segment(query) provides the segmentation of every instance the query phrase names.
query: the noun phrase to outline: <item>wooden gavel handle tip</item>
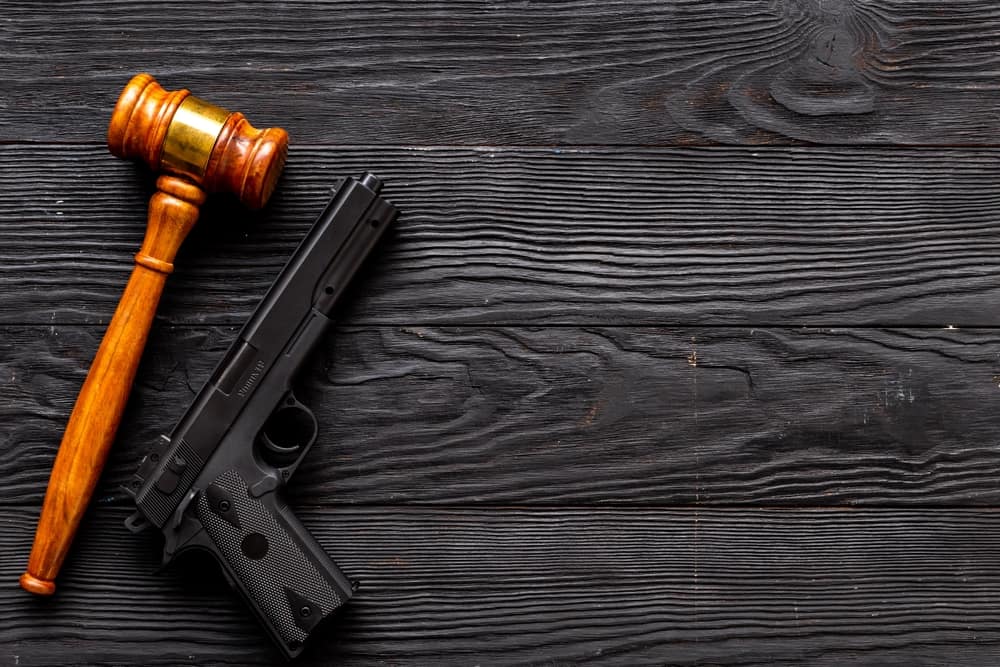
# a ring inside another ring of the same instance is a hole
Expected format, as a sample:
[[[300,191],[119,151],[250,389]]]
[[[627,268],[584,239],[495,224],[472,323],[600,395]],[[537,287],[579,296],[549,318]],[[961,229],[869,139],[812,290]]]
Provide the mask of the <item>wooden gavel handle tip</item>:
[[[29,592],[37,595],[48,596],[54,594],[56,586],[54,581],[39,579],[27,571],[20,576],[20,584],[23,589]]]

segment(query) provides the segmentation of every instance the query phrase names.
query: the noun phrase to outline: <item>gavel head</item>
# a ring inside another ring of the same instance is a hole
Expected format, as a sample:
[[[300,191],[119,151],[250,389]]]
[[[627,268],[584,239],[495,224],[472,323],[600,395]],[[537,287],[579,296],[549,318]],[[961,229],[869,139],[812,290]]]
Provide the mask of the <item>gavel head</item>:
[[[208,192],[232,192],[249,208],[260,208],[265,204],[273,191],[285,163],[289,135],[281,128],[255,129],[240,112],[230,112],[192,96],[188,90],[166,91],[148,74],[139,74],[131,79],[121,94],[113,112],[108,131],[108,147],[114,155],[124,158],[137,158],[145,162],[156,172],[166,172],[187,178]]]

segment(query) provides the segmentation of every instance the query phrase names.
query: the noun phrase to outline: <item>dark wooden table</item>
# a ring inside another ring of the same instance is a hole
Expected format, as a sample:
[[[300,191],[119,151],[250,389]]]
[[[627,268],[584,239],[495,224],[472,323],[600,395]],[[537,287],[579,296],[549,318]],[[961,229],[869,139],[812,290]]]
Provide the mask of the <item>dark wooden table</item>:
[[[122,527],[131,505],[119,489],[158,434],[171,428],[317,213],[336,177],[368,169],[382,176],[404,215],[350,292],[337,328],[303,374],[303,392],[318,414],[322,436],[293,482],[290,499],[327,551],[362,585],[357,598],[312,644],[299,665],[736,664],[994,665],[1000,660],[1000,291],[1000,57],[1000,9],[988,0],[790,0],[504,3],[468,2],[150,3],[93,1],[2,5],[0,33],[0,664],[272,665],[280,658],[215,570],[196,558],[158,575],[159,543]],[[109,114],[122,85],[138,70],[291,133],[293,145],[283,183],[268,210],[250,215],[226,198],[213,198],[171,276],[118,440],[54,600],[33,598],[18,588],[51,465],[67,416],[139,248],[152,179],[142,168],[113,158],[103,146]]]

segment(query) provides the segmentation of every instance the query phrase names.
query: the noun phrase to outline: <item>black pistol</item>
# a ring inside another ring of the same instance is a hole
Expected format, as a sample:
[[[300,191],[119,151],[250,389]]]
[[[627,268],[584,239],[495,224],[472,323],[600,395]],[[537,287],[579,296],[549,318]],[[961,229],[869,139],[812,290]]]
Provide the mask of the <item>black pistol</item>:
[[[164,565],[187,549],[200,548],[210,552],[288,659],[296,656],[316,626],[353,596],[353,585],[291,511],[280,493],[317,437],[317,423],[313,414],[293,393],[292,380],[330,325],[334,307],[358,268],[399,213],[394,205],[380,196],[381,180],[368,172],[359,179],[347,178],[338,184],[333,196],[208,380],[169,436],[162,436],[159,445],[145,457],[127,488],[138,509],[125,523],[135,532],[155,525],[164,535]]]

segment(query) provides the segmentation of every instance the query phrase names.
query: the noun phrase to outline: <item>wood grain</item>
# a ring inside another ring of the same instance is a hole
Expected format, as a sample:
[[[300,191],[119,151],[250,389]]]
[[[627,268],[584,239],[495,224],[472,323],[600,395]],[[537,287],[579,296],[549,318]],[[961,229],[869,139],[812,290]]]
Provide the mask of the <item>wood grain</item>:
[[[329,507],[299,511],[302,521],[361,588],[343,614],[318,635],[298,664],[677,664],[771,665],[776,664],[983,665],[1000,659],[1000,616],[995,601],[1000,592],[1000,532],[995,510],[649,510],[555,509],[425,510],[403,507],[345,509]],[[93,512],[55,600],[40,600],[7,586],[0,588],[0,663],[32,665],[64,664],[71,649],[73,664],[274,664],[275,655],[247,612],[214,571],[193,558],[157,575],[158,546],[152,535],[133,536],[122,527],[125,511],[104,507]],[[0,577],[10,579],[21,564],[14,555],[28,547],[31,525],[23,510],[0,513],[6,537],[0,551]]]
[[[163,322],[242,324],[318,214],[336,178],[369,169],[385,179],[387,196],[402,208],[396,230],[361,275],[343,320],[359,324],[789,324],[813,326],[997,326],[1000,322],[1000,228],[996,221],[998,151],[990,150],[808,149],[605,149],[565,150],[321,148],[299,147],[292,150],[287,173],[268,211],[250,215],[233,200],[213,196],[179,258],[159,312]],[[109,318],[139,242],[151,178],[97,148],[56,146],[0,146],[0,185],[7,194],[0,203],[0,322],[37,324],[102,323]]]
[[[867,0],[750,0],[727,2],[704,0],[530,3],[346,1],[284,3],[278,12],[267,2],[224,4],[209,13],[190,3],[79,0],[39,12],[29,3],[7,3],[0,29],[0,66],[5,72],[0,141],[100,141],[117,91],[134,72],[148,70],[171,87],[188,87],[196,95],[288,129],[295,141],[346,144],[565,144],[818,143],[995,144],[999,129],[996,43],[1000,36],[1000,14],[989,0]]]
[[[928,330],[573,327],[475,328],[416,327],[336,328],[302,374],[300,392],[319,418],[320,438],[291,484],[292,497],[302,502],[349,504],[426,503],[469,506],[485,504],[692,505],[995,505],[1000,499],[996,406],[1000,396],[1000,331]],[[7,327],[0,329],[0,441],[7,456],[0,458],[0,475],[8,490],[0,504],[37,507],[60,431],[99,333],[98,327]],[[230,344],[235,328],[161,327],[154,329],[132,398],[96,499],[105,504],[128,503],[120,490],[158,435],[171,429]]]
[[[503,3],[399,0],[217,3],[76,1],[4,4],[0,20],[0,465],[0,665],[269,665],[278,658],[238,600],[200,560],[157,575],[157,540],[124,531],[128,502],[118,489],[156,436],[176,421],[314,218],[335,178],[369,169],[381,175],[404,216],[352,291],[336,329],[303,373],[303,399],[316,410],[322,434],[290,490],[305,523],[362,588],[358,598],[298,664],[439,665],[979,665],[1000,663],[997,393],[1000,389],[1000,236],[996,225],[1000,9],[985,0],[660,0]],[[39,600],[16,589],[59,435],[132,263],[153,182],[148,172],[109,157],[103,141],[114,97],[131,75],[142,70],[261,123],[289,129],[293,147],[286,175],[267,210],[250,215],[233,200],[213,197],[176,263],[115,447],[55,600]]]

